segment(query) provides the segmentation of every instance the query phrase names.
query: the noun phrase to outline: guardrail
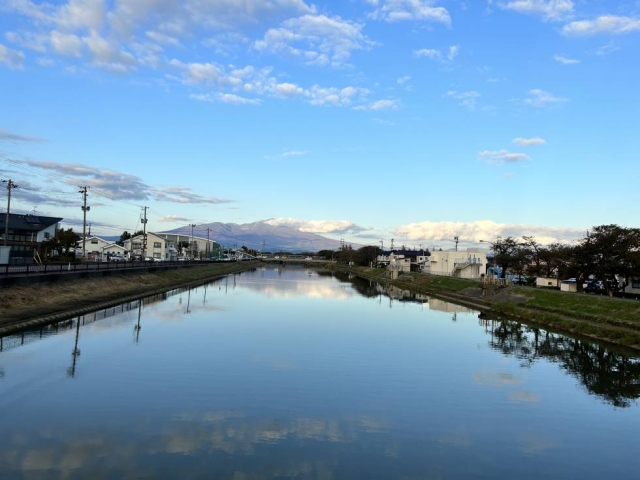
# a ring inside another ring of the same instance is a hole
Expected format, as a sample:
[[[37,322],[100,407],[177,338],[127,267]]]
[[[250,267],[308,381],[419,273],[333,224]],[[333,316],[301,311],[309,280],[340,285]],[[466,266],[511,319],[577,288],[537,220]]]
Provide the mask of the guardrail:
[[[0,277],[59,273],[97,271],[116,270],[157,267],[163,268],[174,267],[183,267],[203,265],[212,263],[208,261],[172,261],[150,262],[146,261],[136,262],[127,262],[90,262],[78,263],[31,265],[0,265]]]

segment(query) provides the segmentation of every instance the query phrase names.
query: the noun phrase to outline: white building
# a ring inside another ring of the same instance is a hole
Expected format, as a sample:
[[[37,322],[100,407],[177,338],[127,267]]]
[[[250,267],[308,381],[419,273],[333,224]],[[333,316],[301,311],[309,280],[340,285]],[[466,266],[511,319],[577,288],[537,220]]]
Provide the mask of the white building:
[[[174,243],[154,233],[147,232],[147,244],[144,253],[144,258],[152,258],[156,260],[169,261],[177,259],[177,250]],[[124,241],[124,246],[130,257],[141,257],[143,254],[143,243],[144,239],[143,235],[139,235]]]
[[[82,254],[83,242],[86,249],[86,257],[91,260],[102,261],[106,260],[113,255],[120,255],[124,256],[126,253],[126,248],[115,243],[96,236],[86,237],[86,242],[80,240],[76,249],[76,255],[81,256]]]
[[[213,240],[201,237],[181,234],[161,233],[156,233],[154,234],[170,242],[179,250],[178,254],[183,255],[188,257],[199,258],[220,257],[222,252],[221,246]],[[180,245],[184,245],[181,250],[179,247]]]
[[[457,277],[461,278],[478,279],[487,272],[487,256],[488,250],[476,248],[470,248],[465,251],[432,251],[429,260],[429,273],[436,275]]]

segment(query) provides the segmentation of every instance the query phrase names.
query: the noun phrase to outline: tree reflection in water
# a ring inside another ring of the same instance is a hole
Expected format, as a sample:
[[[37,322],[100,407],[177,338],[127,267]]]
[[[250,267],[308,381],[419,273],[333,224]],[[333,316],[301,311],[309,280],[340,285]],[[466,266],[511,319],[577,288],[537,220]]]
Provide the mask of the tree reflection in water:
[[[606,402],[618,407],[630,407],[640,396],[640,359],[628,356],[601,345],[555,333],[536,327],[531,327],[514,320],[500,319],[486,319],[480,314],[480,323],[491,337],[489,341],[490,347],[505,354],[520,359],[522,367],[528,367],[541,358],[557,364],[564,370],[581,382],[590,394],[598,395]]]

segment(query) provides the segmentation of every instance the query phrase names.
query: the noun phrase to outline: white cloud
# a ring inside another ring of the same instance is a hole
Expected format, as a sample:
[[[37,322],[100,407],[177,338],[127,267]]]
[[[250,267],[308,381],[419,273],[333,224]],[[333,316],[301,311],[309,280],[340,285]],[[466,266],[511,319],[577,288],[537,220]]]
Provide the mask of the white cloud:
[[[397,83],[400,85],[402,85],[411,80],[412,77],[410,76],[402,76],[404,77],[400,77],[397,79]]]
[[[479,152],[479,160],[486,163],[496,165],[501,165],[507,163],[516,163],[522,161],[529,161],[530,159],[529,155],[522,153],[513,153],[503,149],[498,151],[491,151],[487,150]]]
[[[213,103],[217,102],[240,105],[258,105],[262,102],[258,99],[252,99],[239,96],[235,94],[226,93],[218,93],[216,94],[193,94],[189,96],[189,98],[200,101]]]
[[[116,73],[126,73],[136,68],[137,62],[133,55],[120,49],[116,44],[111,41],[107,40],[102,37],[95,31],[91,31],[89,36],[82,37],[83,42],[85,43],[92,55],[92,63],[96,66],[110,71]]]
[[[623,16],[609,15],[603,15],[594,20],[585,20],[572,22],[564,26],[562,30],[563,34],[573,36],[587,36],[599,34],[613,34],[617,35],[640,31],[640,18],[635,18]]]
[[[288,151],[281,154],[282,157],[299,156],[305,155],[309,153],[308,151]]]
[[[6,64],[9,68],[16,69],[22,69],[24,65],[25,56],[23,52],[16,50],[10,49],[1,44],[0,45],[0,63]]]
[[[459,52],[459,46],[457,45],[453,45],[455,46],[450,46],[448,51],[447,58],[450,62],[451,62],[455,59]]]
[[[433,59],[439,59],[443,56],[442,55],[440,51],[435,49],[425,49],[427,48],[423,49],[415,50],[413,53],[415,57],[419,58],[423,57]]]
[[[448,91],[446,94],[447,97],[455,99],[459,101],[458,105],[465,107],[471,110],[475,109],[477,105],[477,99],[481,96],[478,92],[474,91],[459,92],[457,91]]]
[[[0,129],[0,142],[15,143],[38,143],[46,141],[37,137],[26,136],[12,133],[2,129]]]
[[[69,56],[80,57],[82,53],[83,42],[78,35],[61,33],[55,30],[52,30],[50,39],[53,49],[58,53],[65,56]]]
[[[529,91],[528,97],[524,99],[524,103],[537,108],[541,108],[549,106],[566,102],[569,99],[561,97],[556,97],[550,93],[546,91],[539,89],[533,89]]]
[[[306,15],[298,18],[293,18],[285,21],[280,28],[272,28],[267,31],[262,39],[254,42],[254,48],[260,51],[283,52],[299,58],[306,64],[315,65],[322,65],[341,66],[348,62],[352,51],[368,48],[375,44],[362,34],[363,25],[336,17],[328,17],[324,15]],[[294,45],[303,44],[302,49]]]
[[[396,101],[387,99],[382,99],[373,102],[369,104],[368,108],[375,111],[384,110],[390,110],[388,109],[394,110],[398,108]]]
[[[427,221],[402,225],[396,228],[394,233],[397,238],[415,241],[450,241],[457,235],[462,242],[494,241],[498,236],[505,237],[510,236],[517,238],[524,236],[534,236],[539,243],[544,244],[559,242],[569,242],[582,237],[584,233],[584,229],[536,226],[520,224],[509,224],[499,223],[489,220],[467,222],[433,222]]]
[[[364,98],[369,92],[367,89],[351,86],[343,88],[331,87],[322,87],[315,85],[304,94],[309,98],[309,103],[313,105],[322,105],[345,106],[351,105],[355,100]]]
[[[415,50],[414,49],[413,56],[417,58],[428,58],[432,60],[440,61],[444,63],[452,63],[455,59],[459,53],[460,49],[459,45],[452,45],[444,52],[437,49],[431,49],[427,48]]]
[[[157,218],[156,221],[160,223],[183,223],[190,222],[191,218],[184,217],[177,215],[165,215],[165,216]]]
[[[596,50],[596,55],[600,56],[604,56],[614,52],[620,50],[620,47],[616,45],[613,41],[612,41],[600,47]]]
[[[370,14],[370,18],[383,20],[388,22],[409,21],[432,21],[451,25],[451,18],[449,12],[443,7],[433,6],[437,3],[433,0],[380,0],[381,5]],[[377,1],[374,5],[378,5]]]
[[[555,20],[565,17],[573,12],[574,4],[572,0],[515,0],[511,1],[497,3],[501,8],[516,11],[520,13],[538,15],[542,16],[546,19]]]
[[[554,58],[557,62],[563,65],[568,65],[579,64],[580,60],[569,58],[562,55],[555,55]]]
[[[517,137],[512,140],[512,143],[516,144],[523,147],[527,147],[531,146],[547,144],[545,139],[539,137],[525,138],[521,137]]]
[[[367,229],[357,225],[351,221],[341,220],[316,220],[308,221],[292,218],[272,218],[264,222],[273,226],[284,226],[296,229],[303,232],[322,234],[331,234],[358,233]]]

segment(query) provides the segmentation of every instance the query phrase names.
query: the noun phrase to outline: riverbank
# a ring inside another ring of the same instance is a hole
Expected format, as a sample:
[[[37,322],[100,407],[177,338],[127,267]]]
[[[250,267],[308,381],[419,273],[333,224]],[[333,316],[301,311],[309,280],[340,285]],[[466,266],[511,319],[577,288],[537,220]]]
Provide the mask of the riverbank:
[[[560,292],[529,287],[505,287],[483,295],[482,285],[478,281],[448,277],[424,275],[417,273],[405,273],[395,280],[385,278],[383,269],[360,267],[352,267],[336,264],[327,268],[353,273],[365,278],[414,292],[431,295],[476,309],[486,313],[503,314],[542,326],[624,346],[640,351],[640,301],[579,293]]]
[[[116,277],[77,279],[61,282],[11,286],[0,289],[0,333],[7,333],[31,324],[42,324],[85,313],[173,289],[197,285],[223,277],[229,274],[245,271],[259,266],[261,262],[230,262],[149,273],[131,273]]]

